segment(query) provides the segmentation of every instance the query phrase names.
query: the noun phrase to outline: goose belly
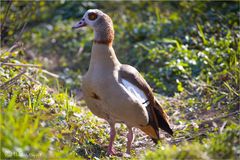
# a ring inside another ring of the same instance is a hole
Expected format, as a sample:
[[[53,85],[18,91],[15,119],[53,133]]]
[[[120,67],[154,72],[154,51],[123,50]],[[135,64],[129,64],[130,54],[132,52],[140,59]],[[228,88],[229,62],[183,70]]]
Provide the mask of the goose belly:
[[[83,90],[84,98],[89,109],[96,115],[101,118],[103,118],[109,121],[118,122],[122,122],[130,126],[140,126],[147,125],[149,120],[148,114],[146,108],[148,104],[147,98],[141,90],[127,81],[121,81],[124,83],[120,83],[112,77],[107,80],[103,81],[93,81],[87,80],[83,81]]]

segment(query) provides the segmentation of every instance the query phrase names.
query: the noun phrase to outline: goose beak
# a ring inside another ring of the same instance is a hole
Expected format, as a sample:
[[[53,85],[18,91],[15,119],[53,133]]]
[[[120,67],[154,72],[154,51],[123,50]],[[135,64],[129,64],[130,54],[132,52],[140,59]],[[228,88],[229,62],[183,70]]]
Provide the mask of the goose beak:
[[[83,27],[87,25],[87,23],[82,19],[81,18],[80,22],[76,23],[72,28],[73,29],[75,29]]]

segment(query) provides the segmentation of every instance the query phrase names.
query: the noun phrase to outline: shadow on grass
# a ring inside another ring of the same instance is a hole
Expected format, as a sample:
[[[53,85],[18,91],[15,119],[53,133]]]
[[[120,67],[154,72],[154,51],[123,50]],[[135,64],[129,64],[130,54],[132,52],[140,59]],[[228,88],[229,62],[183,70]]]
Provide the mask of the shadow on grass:
[[[88,158],[98,157],[97,158],[105,157],[106,155],[106,148],[103,146],[98,145],[100,144],[96,144],[94,143],[90,142],[88,144],[84,144],[84,145],[80,146],[76,149],[76,153],[81,157]]]

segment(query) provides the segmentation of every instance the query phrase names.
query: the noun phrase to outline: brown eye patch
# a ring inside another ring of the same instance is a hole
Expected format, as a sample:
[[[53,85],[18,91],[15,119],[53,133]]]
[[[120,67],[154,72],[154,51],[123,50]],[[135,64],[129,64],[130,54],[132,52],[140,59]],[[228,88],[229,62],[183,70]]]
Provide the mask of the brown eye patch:
[[[89,13],[88,15],[88,19],[91,20],[95,20],[97,18],[97,14],[92,12],[93,13]]]

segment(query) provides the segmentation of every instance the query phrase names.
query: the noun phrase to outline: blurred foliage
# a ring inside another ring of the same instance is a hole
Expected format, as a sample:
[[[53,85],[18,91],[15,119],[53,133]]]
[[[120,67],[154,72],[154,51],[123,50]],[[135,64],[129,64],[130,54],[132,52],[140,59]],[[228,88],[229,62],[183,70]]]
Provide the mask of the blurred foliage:
[[[1,137],[1,158],[36,158],[40,159],[61,158],[66,158],[70,159],[79,158],[91,159],[106,158],[106,147],[109,129],[108,125],[92,115],[85,107],[85,102],[77,100],[78,93],[81,86],[81,78],[88,68],[90,56],[93,34],[92,30],[88,28],[77,31],[71,29],[72,25],[78,22],[87,9],[94,8],[101,9],[112,17],[114,24],[115,34],[114,48],[121,62],[133,65],[142,73],[154,90],[162,95],[156,95],[168,113],[173,124],[175,135],[170,138],[164,134],[165,140],[163,140],[158,148],[146,145],[151,144],[150,139],[142,138],[142,134],[138,131],[134,144],[143,151],[133,151],[133,158],[154,159],[236,159],[240,156],[239,139],[239,77],[240,73],[239,59],[240,55],[239,44],[239,1],[233,1],[222,2],[210,1],[150,2],[146,1],[112,2],[114,1],[102,2],[62,1],[1,1],[0,11],[1,31],[0,74]],[[122,150],[126,140],[121,136],[117,136],[116,146],[118,150]],[[18,64],[28,64],[28,62],[42,67],[40,68],[19,66]],[[60,76],[59,80],[53,77],[46,70],[56,73]],[[118,128],[121,132],[126,130],[122,125]],[[17,65],[7,65],[2,62],[12,63]]]
[[[103,10],[109,14],[113,19],[116,35],[114,47],[121,61],[132,65],[136,67],[143,73],[150,84],[158,92],[168,95],[172,95],[177,91],[182,91],[186,80],[196,79],[209,80],[213,79],[213,74],[220,73],[225,74],[230,71],[232,74],[236,74],[237,60],[239,56],[238,48],[239,38],[239,29],[238,12],[239,6],[237,2],[189,2],[185,1],[179,2],[131,2],[127,3],[121,2],[88,2],[72,1],[74,2],[60,1],[48,2],[46,1],[25,3],[21,1],[2,2],[1,12],[8,15],[1,14],[1,21],[4,21],[1,34],[1,46],[10,46],[17,40],[21,40],[25,44],[29,57],[34,60],[40,56],[41,63],[48,68],[62,73],[62,80],[67,80],[67,86],[72,87],[79,86],[79,74],[83,74],[87,70],[90,56],[91,46],[91,40],[93,36],[92,30],[88,29],[77,32],[72,30],[71,26],[78,21],[88,8],[98,8]],[[145,12],[138,12],[143,9]],[[69,72],[70,69],[75,72]]]

